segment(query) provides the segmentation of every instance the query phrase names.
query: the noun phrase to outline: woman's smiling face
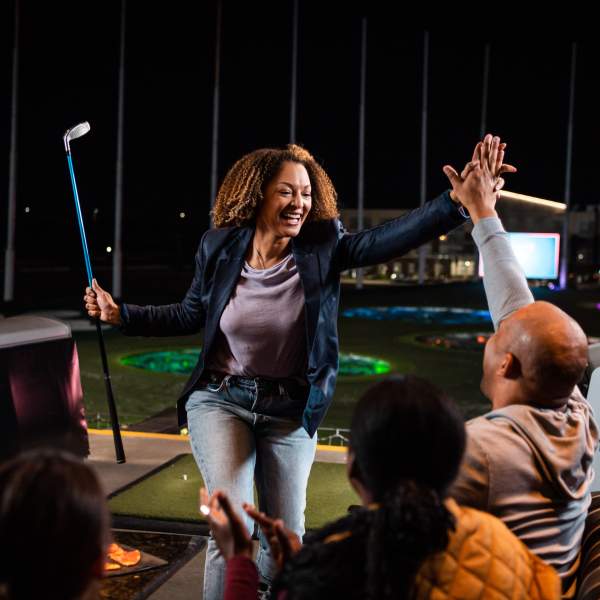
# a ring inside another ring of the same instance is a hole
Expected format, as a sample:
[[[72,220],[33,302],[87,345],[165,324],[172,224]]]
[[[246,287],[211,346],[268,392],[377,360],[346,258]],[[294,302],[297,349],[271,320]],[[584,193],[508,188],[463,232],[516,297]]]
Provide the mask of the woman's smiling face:
[[[297,236],[312,206],[311,185],[307,170],[300,162],[285,161],[280,170],[266,186],[263,195],[263,199],[256,218],[258,227],[268,230],[277,237],[293,237]]]

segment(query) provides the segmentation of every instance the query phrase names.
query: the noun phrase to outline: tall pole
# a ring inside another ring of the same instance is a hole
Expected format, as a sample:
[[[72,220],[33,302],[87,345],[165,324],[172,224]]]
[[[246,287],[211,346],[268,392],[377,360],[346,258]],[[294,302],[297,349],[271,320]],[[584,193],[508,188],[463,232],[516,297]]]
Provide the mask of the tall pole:
[[[423,65],[422,88],[421,130],[421,162],[420,166],[421,170],[420,191],[420,205],[424,206],[426,199],[427,136],[428,112],[428,82],[429,60],[429,33],[425,30],[423,40]],[[425,279],[425,271],[427,250],[427,246],[421,245],[418,251],[418,280],[419,284],[423,284]]]
[[[121,0],[120,56],[119,69],[118,100],[117,149],[116,166],[115,195],[114,245],[113,254],[113,280],[112,287],[113,295],[117,298],[122,298],[122,213],[123,191],[123,150],[124,116],[125,76],[125,41],[126,19],[126,0]]]
[[[358,231],[364,230],[364,187],[365,155],[365,119],[366,97],[366,80],[367,58],[367,20],[364,16],[362,20],[361,41],[360,100],[359,111],[359,142],[358,173],[357,208],[357,227]],[[360,290],[363,286],[363,269],[359,268],[357,272],[356,288]]]
[[[570,84],[569,107],[567,138],[564,201],[566,208],[564,214],[562,236],[562,248],[560,266],[559,280],[560,288],[565,289],[568,284],[569,252],[569,215],[571,195],[572,159],[573,133],[575,94],[576,66],[577,44],[573,41],[571,51],[571,61]]]
[[[488,101],[489,81],[490,59],[490,44],[489,42],[485,44],[484,54],[483,75],[482,94],[481,117],[479,137],[481,140],[485,136],[487,127],[487,113]]]
[[[479,135],[479,139],[482,140],[486,134],[487,124],[487,112],[488,104],[489,82],[490,60],[490,43],[486,42],[484,49],[483,66],[482,89],[481,116]],[[479,273],[479,262],[481,259],[477,247],[475,247],[475,274]]]
[[[210,200],[211,210],[215,202],[217,191],[218,165],[218,147],[219,125],[220,82],[220,67],[222,11],[222,0],[218,0],[217,5],[216,26],[214,79],[213,94],[213,116],[212,139],[211,162],[211,177]],[[214,227],[213,220],[211,213],[210,222],[211,227]]]
[[[13,49],[11,115],[11,134],[9,156],[9,176],[8,199],[7,228],[7,238],[5,251],[4,274],[4,287],[3,298],[6,303],[14,300],[15,251],[16,209],[17,171],[18,150],[17,146],[18,108],[18,82],[19,60],[19,0],[15,0],[14,9],[14,26]]]
[[[289,137],[290,143],[296,143],[296,136],[297,88],[298,47],[299,23],[299,0],[294,0],[293,7],[293,35],[292,40],[291,91],[290,114],[290,132]]]
[[[600,247],[600,226],[599,211],[600,207],[598,203],[595,204],[594,211],[595,216],[594,223],[594,228],[593,257],[592,259],[595,266],[599,263]]]

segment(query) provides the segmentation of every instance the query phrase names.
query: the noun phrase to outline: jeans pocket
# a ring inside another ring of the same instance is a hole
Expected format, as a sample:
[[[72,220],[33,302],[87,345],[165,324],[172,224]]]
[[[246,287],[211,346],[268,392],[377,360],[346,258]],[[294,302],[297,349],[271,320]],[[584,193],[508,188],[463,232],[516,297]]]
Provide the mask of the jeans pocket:
[[[187,400],[185,406],[186,412],[193,410],[202,405],[208,402],[219,401],[221,397],[220,392],[223,384],[201,382],[190,395]]]
[[[227,375],[218,383],[212,383],[210,382],[205,384],[205,390],[215,393],[219,393],[225,390],[228,392],[228,385],[230,378],[231,380],[231,375]]]

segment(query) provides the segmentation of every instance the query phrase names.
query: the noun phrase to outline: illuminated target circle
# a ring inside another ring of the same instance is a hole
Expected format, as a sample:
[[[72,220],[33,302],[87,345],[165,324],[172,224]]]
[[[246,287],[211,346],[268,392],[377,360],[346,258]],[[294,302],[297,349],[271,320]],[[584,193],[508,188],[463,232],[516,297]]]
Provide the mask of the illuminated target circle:
[[[184,349],[176,351],[157,351],[133,354],[122,357],[120,361],[122,365],[128,366],[159,373],[170,373],[187,374],[191,373],[198,360],[200,349]]]
[[[428,346],[445,349],[474,350],[482,350],[488,340],[493,334],[490,332],[454,332],[450,333],[436,333],[420,335],[415,338],[418,342]]]
[[[482,351],[489,338],[494,334],[491,332],[449,332],[445,333],[435,333],[420,335],[413,338],[420,343],[432,347],[453,350],[469,350]],[[595,344],[600,342],[600,338],[594,337],[588,337],[588,344]]]
[[[433,307],[427,306],[423,307],[405,306],[390,306],[386,307],[360,307],[347,309],[342,312],[342,317],[382,321],[395,320],[407,322],[425,324],[458,325],[472,325],[491,324],[491,319],[489,311],[464,308],[444,307]]]
[[[184,349],[177,351],[157,351],[127,355],[120,360],[122,365],[128,366],[160,373],[168,373],[187,374],[191,373],[198,360],[200,349]],[[391,366],[388,362],[381,359],[362,355],[341,353],[340,358],[339,376],[361,376],[382,375],[390,372]]]

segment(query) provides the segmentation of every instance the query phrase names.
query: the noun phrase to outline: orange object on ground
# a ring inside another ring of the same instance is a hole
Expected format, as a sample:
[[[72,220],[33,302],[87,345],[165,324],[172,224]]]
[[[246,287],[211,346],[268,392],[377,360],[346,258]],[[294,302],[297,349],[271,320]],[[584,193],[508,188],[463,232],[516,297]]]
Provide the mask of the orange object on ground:
[[[112,543],[109,547],[108,552],[108,558],[115,563],[122,566],[133,566],[139,563],[141,559],[141,552],[135,549],[128,551],[116,543]]]

